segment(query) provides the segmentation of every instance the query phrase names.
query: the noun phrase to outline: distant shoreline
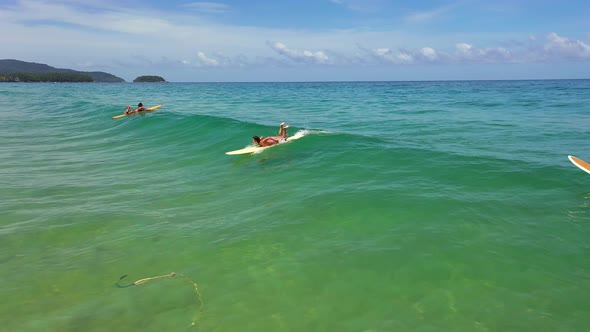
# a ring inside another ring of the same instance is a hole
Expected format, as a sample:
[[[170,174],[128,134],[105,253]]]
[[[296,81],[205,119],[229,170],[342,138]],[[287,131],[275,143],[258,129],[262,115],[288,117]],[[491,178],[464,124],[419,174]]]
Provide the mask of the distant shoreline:
[[[105,83],[112,84],[133,84],[137,85],[150,84],[278,84],[319,84],[358,83],[441,83],[464,82],[520,82],[549,81],[581,81],[590,80],[590,78],[579,78],[565,79],[559,78],[561,79],[474,79],[438,80],[378,80],[372,81],[368,80],[356,81],[275,81],[174,81],[152,82],[130,82],[126,81],[118,82],[98,82],[94,81],[90,82],[78,82],[70,81],[57,82],[53,81],[33,82],[20,81],[20,82],[0,80],[0,83],[47,83],[51,84],[56,83],[78,83],[101,84]]]

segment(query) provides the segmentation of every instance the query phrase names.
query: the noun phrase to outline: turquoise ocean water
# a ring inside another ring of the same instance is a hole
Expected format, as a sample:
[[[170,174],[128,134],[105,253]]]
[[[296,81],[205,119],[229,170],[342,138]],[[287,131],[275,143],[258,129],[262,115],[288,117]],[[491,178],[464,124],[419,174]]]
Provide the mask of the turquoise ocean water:
[[[590,331],[590,176],[567,161],[568,153],[590,161],[590,80],[536,81],[291,83],[49,84],[0,84],[0,319],[4,331],[526,331]],[[304,138],[253,155],[227,156],[224,152],[249,146],[252,135],[275,135],[281,120],[291,125],[290,135],[304,130]],[[111,120],[127,106],[141,101],[147,106],[165,105],[153,113]],[[162,278],[124,289],[114,286],[124,274],[121,284],[175,272],[197,283],[203,306],[192,284],[181,278]]]

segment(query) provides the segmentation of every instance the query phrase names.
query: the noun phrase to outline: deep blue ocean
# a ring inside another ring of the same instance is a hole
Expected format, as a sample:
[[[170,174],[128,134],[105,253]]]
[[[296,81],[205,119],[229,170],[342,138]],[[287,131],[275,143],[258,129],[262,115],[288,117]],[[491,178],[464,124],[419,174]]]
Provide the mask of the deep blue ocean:
[[[49,84],[1,83],[0,90],[0,320],[4,331],[323,331],[328,332],[447,331],[590,331],[590,177],[568,161],[569,154],[590,162],[590,80],[548,80],[542,81],[374,82],[286,83]],[[250,155],[228,156],[225,152],[249,146],[253,135],[276,135],[280,121],[290,124],[289,134],[303,133],[303,138]],[[153,112],[112,120],[128,106],[138,104],[164,106]]]

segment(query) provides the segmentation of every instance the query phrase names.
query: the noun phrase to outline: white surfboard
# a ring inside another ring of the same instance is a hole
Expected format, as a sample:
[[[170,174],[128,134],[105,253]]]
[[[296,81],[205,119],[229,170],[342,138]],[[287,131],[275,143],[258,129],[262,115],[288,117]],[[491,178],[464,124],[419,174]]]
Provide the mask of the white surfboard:
[[[280,142],[279,144],[272,145],[267,147],[263,147],[252,145],[246,147],[242,149],[231,151],[224,153],[227,155],[232,155],[251,154],[258,153],[266,149],[293,141],[303,137],[307,132],[308,131],[300,130],[295,135],[288,137],[287,141]]]
[[[576,166],[587,173],[589,173],[590,175],[590,164],[574,156],[570,155],[568,155],[569,160]]]

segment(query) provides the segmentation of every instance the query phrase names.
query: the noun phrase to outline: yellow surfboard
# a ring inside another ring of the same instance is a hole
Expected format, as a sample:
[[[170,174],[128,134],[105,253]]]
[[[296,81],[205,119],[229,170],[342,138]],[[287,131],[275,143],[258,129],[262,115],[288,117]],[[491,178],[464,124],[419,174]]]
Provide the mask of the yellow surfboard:
[[[571,162],[579,168],[587,173],[589,173],[590,175],[590,163],[584,161],[574,156],[570,155],[568,157]]]
[[[136,112],[128,114],[123,114],[111,117],[113,118],[111,119],[116,119],[124,117],[129,115],[142,113],[144,112],[153,111],[157,109],[162,107],[162,105],[159,105],[155,106],[148,108],[145,110],[141,112]]]

